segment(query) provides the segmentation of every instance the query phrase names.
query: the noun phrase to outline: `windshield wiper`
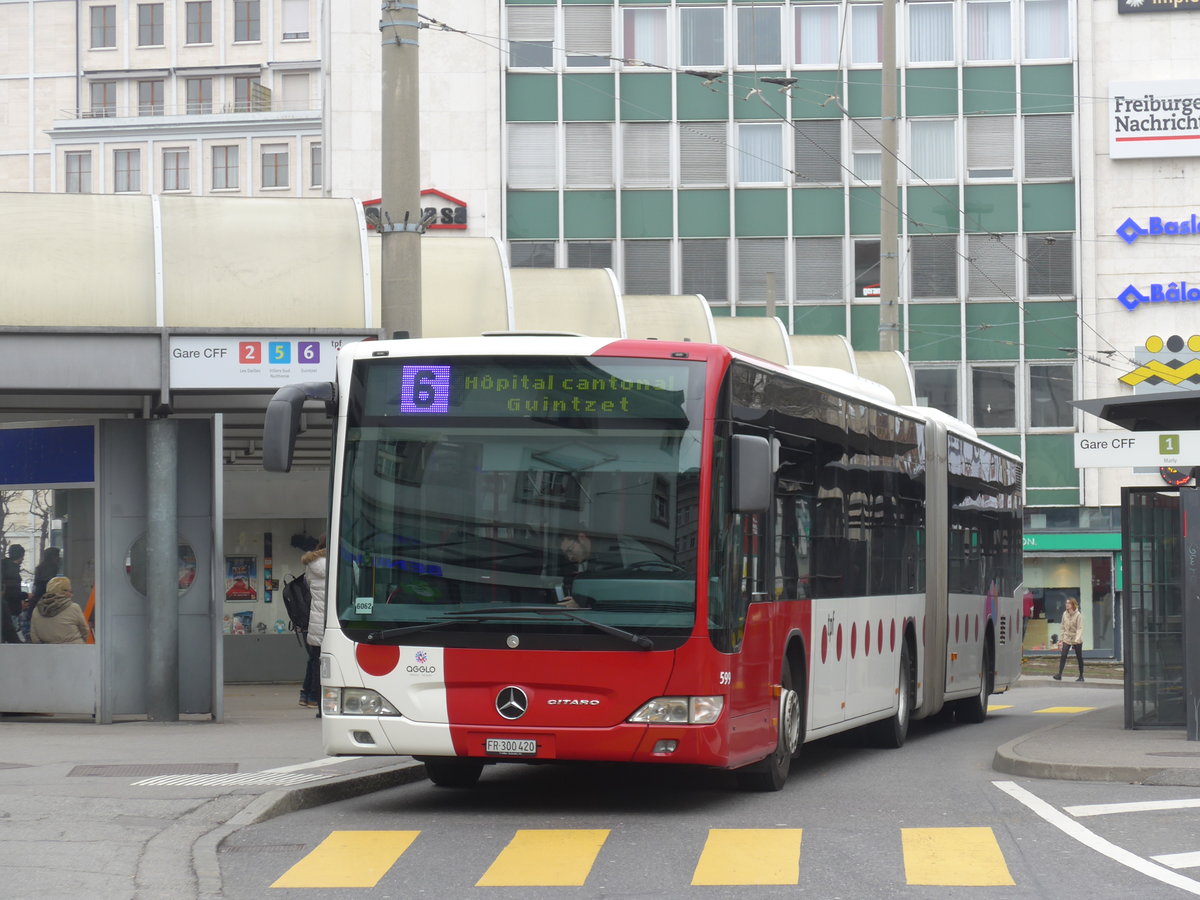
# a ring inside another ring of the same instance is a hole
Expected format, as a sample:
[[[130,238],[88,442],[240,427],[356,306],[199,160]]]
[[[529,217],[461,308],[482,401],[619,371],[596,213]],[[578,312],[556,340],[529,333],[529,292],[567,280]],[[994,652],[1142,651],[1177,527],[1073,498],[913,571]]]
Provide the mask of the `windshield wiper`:
[[[494,611],[453,611],[445,613],[448,618],[416,625],[385,629],[381,631],[368,633],[365,638],[369,642],[384,641],[400,636],[439,628],[451,624],[473,621],[478,622],[507,618],[513,613],[527,615],[532,614],[538,616],[549,614],[561,616],[590,626],[602,632],[630,642],[643,649],[654,649],[654,643],[649,637],[595,621],[567,610],[556,607],[530,606],[516,606]],[[517,621],[531,621],[528,617]]]

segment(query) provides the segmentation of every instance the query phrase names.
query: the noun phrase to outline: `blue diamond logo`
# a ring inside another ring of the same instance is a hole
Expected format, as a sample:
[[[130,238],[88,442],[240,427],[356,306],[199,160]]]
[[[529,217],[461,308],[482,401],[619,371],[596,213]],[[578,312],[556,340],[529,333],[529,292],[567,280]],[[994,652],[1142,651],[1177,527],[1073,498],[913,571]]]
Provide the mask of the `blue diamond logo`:
[[[1134,286],[1130,285],[1117,296],[1118,301],[1122,303],[1128,310],[1135,310],[1139,304],[1148,302],[1148,298],[1140,292]]]
[[[1129,245],[1133,244],[1140,236],[1144,236],[1148,233],[1145,229],[1141,227],[1131,218],[1126,218],[1128,219],[1116,229],[1116,234],[1119,236]]]

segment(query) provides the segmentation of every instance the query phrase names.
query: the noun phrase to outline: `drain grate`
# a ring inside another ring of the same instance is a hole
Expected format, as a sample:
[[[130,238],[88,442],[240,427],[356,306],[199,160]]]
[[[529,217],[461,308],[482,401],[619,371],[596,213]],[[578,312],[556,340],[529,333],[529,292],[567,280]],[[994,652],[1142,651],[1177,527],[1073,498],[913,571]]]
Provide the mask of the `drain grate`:
[[[84,765],[76,766],[68,773],[68,777],[145,777],[178,775],[219,774],[229,774],[238,772],[238,763],[194,763],[192,764],[133,764],[105,765]]]

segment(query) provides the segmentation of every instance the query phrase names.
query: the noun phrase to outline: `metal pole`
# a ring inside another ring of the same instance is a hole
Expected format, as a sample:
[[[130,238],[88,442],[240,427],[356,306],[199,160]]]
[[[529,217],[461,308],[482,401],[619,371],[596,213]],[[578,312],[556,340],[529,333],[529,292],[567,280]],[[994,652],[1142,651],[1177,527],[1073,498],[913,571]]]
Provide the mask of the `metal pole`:
[[[388,337],[403,330],[415,338],[422,334],[420,218],[419,59],[417,4],[384,0],[381,25],[382,45],[382,193],[379,229],[382,235],[381,325]]]
[[[899,350],[898,273],[898,251],[897,118],[896,11],[897,0],[883,0],[882,9],[881,135],[881,174],[880,197],[881,234],[880,247],[880,307],[879,350]]]
[[[179,563],[177,513],[178,422],[167,418],[157,418],[147,421],[147,499],[146,590],[148,605],[147,685],[147,714],[152,721],[179,721]]]

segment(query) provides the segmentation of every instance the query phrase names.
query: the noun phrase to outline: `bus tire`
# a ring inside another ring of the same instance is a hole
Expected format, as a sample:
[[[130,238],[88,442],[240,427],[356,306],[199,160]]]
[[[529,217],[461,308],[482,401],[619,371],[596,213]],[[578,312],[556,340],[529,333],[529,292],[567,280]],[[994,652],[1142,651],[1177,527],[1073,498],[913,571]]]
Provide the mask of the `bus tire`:
[[[899,666],[897,688],[897,706],[892,716],[874,724],[873,729],[874,743],[881,747],[895,749],[902,747],[906,739],[911,719],[912,710],[915,704],[915,686],[913,678],[911,655],[908,640],[902,643]]]
[[[990,641],[986,641],[983,650],[980,690],[976,696],[965,700],[957,701],[956,711],[956,717],[958,721],[970,724],[982,723],[987,717],[989,698],[994,686],[994,670],[992,660],[992,647]]]
[[[798,757],[803,744],[804,710],[803,692],[795,690],[790,662],[785,662],[782,674],[777,745],[774,751],[762,760],[737,770],[738,785],[745,791],[768,792],[781,790],[786,782],[793,758]]]
[[[465,759],[440,758],[423,760],[427,776],[432,783],[440,787],[471,787],[477,783],[482,771],[483,763]]]

